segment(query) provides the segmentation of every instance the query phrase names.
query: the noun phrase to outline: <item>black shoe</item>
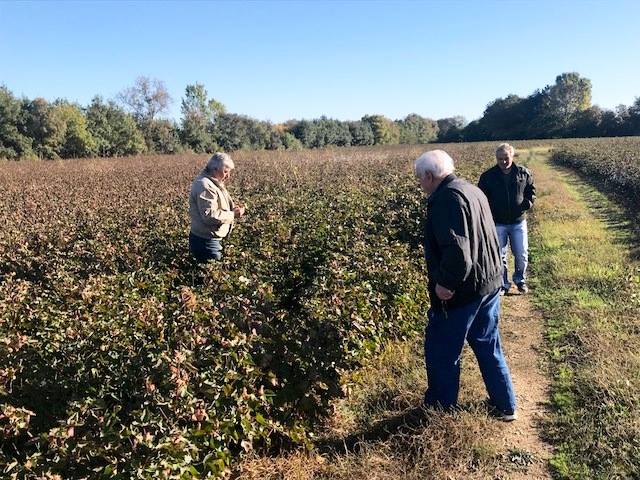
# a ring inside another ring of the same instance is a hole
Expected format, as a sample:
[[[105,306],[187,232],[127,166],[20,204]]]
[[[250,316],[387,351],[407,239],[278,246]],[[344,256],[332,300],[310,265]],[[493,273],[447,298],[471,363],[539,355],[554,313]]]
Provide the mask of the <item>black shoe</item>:
[[[527,294],[529,291],[529,289],[525,282],[521,282],[523,283],[519,283],[517,286],[518,291],[522,294]]]
[[[516,411],[510,414],[502,412],[498,412],[494,413],[494,417],[504,422],[511,422],[517,420],[518,416]]]
[[[486,399],[484,402],[488,410],[489,415],[494,418],[495,418],[504,422],[510,422],[514,421],[518,419],[518,415],[515,410],[511,413],[505,412],[492,405],[489,399]]]

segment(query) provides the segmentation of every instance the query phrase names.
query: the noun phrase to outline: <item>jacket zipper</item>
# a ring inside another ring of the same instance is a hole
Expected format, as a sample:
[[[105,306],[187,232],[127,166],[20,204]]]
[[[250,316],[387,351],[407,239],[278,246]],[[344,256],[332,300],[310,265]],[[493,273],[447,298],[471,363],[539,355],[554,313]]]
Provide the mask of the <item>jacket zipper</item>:
[[[508,219],[512,219],[510,200],[510,194],[509,190],[510,178],[508,178],[509,182],[504,182],[505,186],[506,193],[507,199],[508,215]],[[508,173],[509,177],[511,176],[511,172]]]

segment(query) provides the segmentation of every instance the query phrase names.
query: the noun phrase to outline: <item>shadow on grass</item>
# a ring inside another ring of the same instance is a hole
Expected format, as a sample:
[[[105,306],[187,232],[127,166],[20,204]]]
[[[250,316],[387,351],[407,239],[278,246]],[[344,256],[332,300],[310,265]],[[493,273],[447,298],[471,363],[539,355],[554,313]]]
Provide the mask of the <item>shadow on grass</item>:
[[[419,428],[425,428],[428,426],[430,417],[435,413],[433,411],[420,406],[390,417],[375,423],[366,430],[354,433],[342,438],[335,438],[326,440],[317,444],[318,450],[322,453],[337,453],[341,452],[350,453],[357,452],[362,444],[366,442],[371,442],[384,441],[391,437],[400,433],[413,431]]]
[[[440,410],[421,406],[414,407],[376,422],[364,429],[341,438],[330,438],[316,444],[319,452],[327,454],[356,453],[367,443],[376,442],[383,442],[395,437],[414,434],[426,430],[433,424],[441,424],[442,416],[454,416],[459,413],[467,413],[481,417],[492,414],[485,401],[471,401],[460,404],[455,410]]]

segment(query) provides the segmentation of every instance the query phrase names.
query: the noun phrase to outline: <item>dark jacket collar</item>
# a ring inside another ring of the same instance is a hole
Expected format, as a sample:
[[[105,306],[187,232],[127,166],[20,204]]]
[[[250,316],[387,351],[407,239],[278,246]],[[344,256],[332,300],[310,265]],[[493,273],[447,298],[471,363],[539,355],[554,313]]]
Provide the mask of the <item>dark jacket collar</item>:
[[[514,175],[518,173],[520,169],[520,167],[514,162],[511,167],[510,172],[509,170],[509,175]],[[498,164],[494,165],[493,170],[495,170],[495,174],[497,174],[504,175],[502,171],[498,165],[496,165]]]
[[[427,204],[430,204],[435,197],[450,183],[457,178],[455,174],[452,173],[445,177],[438,186],[434,192],[430,195],[429,196],[427,200]]]

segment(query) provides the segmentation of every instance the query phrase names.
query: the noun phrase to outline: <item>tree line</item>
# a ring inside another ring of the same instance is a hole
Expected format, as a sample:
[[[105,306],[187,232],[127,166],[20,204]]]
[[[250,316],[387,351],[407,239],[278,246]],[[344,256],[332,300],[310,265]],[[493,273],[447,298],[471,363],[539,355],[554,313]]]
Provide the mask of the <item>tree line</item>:
[[[197,83],[187,86],[181,101],[181,117],[179,123],[162,117],[172,100],[163,82],[145,77],[139,77],[132,86],[125,89],[113,99],[106,100],[96,95],[86,107],[61,99],[50,102],[42,98],[18,98],[5,86],[0,86],[0,158],[14,159],[25,158],[55,159],[97,156],[106,157],[154,153],[172,154],[187,151],[202,153],[218,150],[232,151],[242,149],[286,149],[319,148],[332,145],[339,146],[409,143],[427,143],[437,138],[438,125],[436,121],[413,114],[401,120],[393,121],[381,115],[368,115],[357,121],[342,121],[323,117],[311,120],[293,120],[280,124],[257,120],[248,116],[227,112],[223,104],[210,97],[204,85]]]
[[[0,85],[0,158],[12,159],[27,158],[57,159],[97,156],[106,157],[153,153],[173,154],[187,151],[202,153],[218,150],[322,148],[328,146],[357,146],[491,140],[640,135],[640,97],[629,107],[620,104],[613,112],[591,104],[591,82],[577,73],[564,73],[557,77],[555,83],[524,97],[513,95],[496,99],[487,106],[481,118],[468,124],[462,115],[435,120],[413,113],[400,120],[392,120],[382,115],[366,115],[355,121],[342,121],[325,117],[309,120],[292,120],[279,124],[257,120],[248,116],[228,112],[222,103],[210,97],[203,84],[187,85],[181,101],[181,117],[179,122],[163,118],[172,100],[163,81],[140,76],[133,85],[123,90],[113,99],[106,100],[96,95],[86,107],[60,98],[52,102],[40,98],[18,98],[5,86]]]
[[[591,104],[591,81],[574,72],[557,75],[554,84],[535,91],[527,97],[512,95],[496,99],[487,106],[481,118],[470,123],[462,129],[451,131],[447,141],[471,141],[511,139],[516,140],[527,139],[601,137],[640,135],[640,97],[630,106],[620,105],[613,111]]]

